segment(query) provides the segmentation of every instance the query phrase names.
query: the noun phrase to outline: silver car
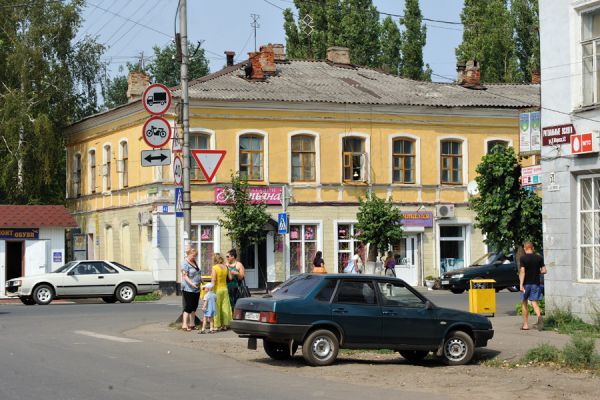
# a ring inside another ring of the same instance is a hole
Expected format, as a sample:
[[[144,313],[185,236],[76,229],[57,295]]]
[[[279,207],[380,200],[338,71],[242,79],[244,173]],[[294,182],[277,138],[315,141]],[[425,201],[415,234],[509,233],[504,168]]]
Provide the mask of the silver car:
[[[113,261],[89,260],[79,260],[70,262],[50,273],[12,279],[6,282],[6,295],[13,297],[18,297],[25,305],[47,305],[54,299],[67,298],[101,298],[108,303],[113,303],[117,301],[124,303],[132,302],[137,294],[143,294],[152,292],[158,289],[158,283],[154,279],[152,272],[142,271],[136,271]]]

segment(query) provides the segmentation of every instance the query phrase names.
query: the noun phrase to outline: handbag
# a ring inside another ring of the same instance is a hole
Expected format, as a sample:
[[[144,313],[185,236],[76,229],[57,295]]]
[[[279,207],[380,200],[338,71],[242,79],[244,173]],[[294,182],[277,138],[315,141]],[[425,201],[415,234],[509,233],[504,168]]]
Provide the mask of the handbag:
[[[237,298],[244,298],[251,297],[251,294],[245,282],[245,279],[243,279],[238,282],[237,291]]]

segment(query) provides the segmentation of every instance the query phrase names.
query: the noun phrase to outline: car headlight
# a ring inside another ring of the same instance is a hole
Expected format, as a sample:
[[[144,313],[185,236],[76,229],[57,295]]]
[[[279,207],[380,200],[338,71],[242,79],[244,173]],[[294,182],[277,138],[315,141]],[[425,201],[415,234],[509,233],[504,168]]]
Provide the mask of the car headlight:
[[[452,278],[457,279],[463,278],[464,276],[464,274],[455,274],[457,275],[453,275]]]
[[[20,286],[22,285],[22,281],[20,280],[11,280],[7,282],[6,282],[5,286],[7,287]]]

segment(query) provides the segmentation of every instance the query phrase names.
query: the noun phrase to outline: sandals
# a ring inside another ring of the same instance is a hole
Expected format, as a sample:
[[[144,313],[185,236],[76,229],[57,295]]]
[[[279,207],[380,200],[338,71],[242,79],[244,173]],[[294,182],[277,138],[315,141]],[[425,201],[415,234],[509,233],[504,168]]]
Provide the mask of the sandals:
[[[529,330],[530,330],[527,326],[527,328],[522,326],[520,329],[521,330],[526,330],[524,331]]]

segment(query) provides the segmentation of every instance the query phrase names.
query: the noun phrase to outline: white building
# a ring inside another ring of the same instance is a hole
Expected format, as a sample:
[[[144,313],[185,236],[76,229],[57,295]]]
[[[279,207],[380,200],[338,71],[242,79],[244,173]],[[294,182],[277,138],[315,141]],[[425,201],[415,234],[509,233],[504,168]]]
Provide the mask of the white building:
[[[539,4],[541,51],[541,71],[542,81],[541,94],[543,141],[542,151],[543,189],[544,252],[548,272],[546,279],[546,307],[551,310],[558,308],[568,310],[589,321],[600,312],[600,161],[598,157],[598,144],[600,128],[600,0],[541,0]]]
[[[5,281],[22,276],[30,276],[55,270],[65,263],[65,228],[77,227],[76,221],[64,206],[38,206],[0,205],[0,298],[5,297]]]

